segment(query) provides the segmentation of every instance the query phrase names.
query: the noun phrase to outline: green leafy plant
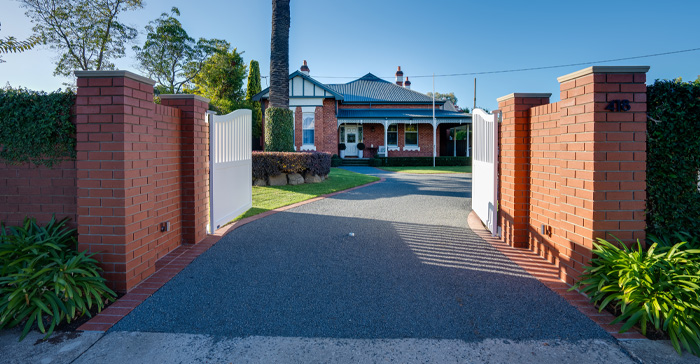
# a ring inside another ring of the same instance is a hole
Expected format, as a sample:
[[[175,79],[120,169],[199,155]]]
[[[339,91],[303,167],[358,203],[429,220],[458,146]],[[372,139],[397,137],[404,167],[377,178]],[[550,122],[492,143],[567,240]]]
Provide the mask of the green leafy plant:
[[[24,326],[20,340],[24,339],[34,324],[48,337],[63,320],[70,321],[84,314],[91,315],[89,310],[95,305],[100,312],[107,301],[113,300],[116,294],[106,286],[105,281],[99,274],[101,270],[91,255],[76,251],[75,229],[66,228],[67,218],[57,221],[54,216],[49,223],[42,227],[37,224],[35,219],[26,218],[21,226],[5,228],[4,224],[0,226],[0,298],[0,329],[7,327],[14,327],[24,322]]]
[[[648,237],[649,240],[654,243],[661,247],[670,247],[674,245],[679,241],[688,243],[680,248],[685,249],[700,249],[700,236],[694,236],[687,232],[674,232],[673,234],[669,235],[658,236],[651,234]]]
[[[290,152],[294,151],[293,138],[293,112],[289,109],[274,107],[270,107],[265,110],[265,126],[264,130],[265,134],[265,151],[274,152]]]
[[[598,239],[593,251],[595,255],[590,266],[586,266],[582,278],[572,289],[578,289],[589,297],[602,310],[611,304],[622,312],[612,324],[624,322],[620,332],[625,332],[637,324],[645,335],[649,323],[656,329],[665,331],[669,336],[676,351],[681,354],[681,345],[695,355],[700,355],[700,249],[681,249],[687,243],[681,242],[669,247],[661,247],[654,243],[645,252],[638,241],[636,249],[629,248],[620,242],[619,247],[603,239]]]
[[[60,91],[49,93],[33,91],[25,89],[13,89],[8,87],[0,90],[0,159],[11,164],[19,164],[27,162],[50,167],[59,162],[68,159],[74,159],[76,154],[75,147],[76,142],[75,133],[75,126],[71,120],[71,108],[75,101],[75,95],[69,91]]]

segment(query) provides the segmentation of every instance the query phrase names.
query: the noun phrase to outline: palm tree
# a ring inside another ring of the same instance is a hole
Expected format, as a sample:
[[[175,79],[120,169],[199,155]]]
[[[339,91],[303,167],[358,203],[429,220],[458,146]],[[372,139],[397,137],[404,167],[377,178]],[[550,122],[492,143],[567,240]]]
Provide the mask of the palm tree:
[[[289,86],[288,82],[289,58],[290,0],[272,0],[272,23],[270,69],[270,107],[265,110],[265,123],[264,127],[265,137],[265,151],[294,151],[293,137],[294,139],[293,114],[289,107]]]
[[[270,107],[289,108],[289,86],[288,82],[289,68],[289,40],[290,18],[290,0],[272,0],[272,20],[271,43],[270,74]]]

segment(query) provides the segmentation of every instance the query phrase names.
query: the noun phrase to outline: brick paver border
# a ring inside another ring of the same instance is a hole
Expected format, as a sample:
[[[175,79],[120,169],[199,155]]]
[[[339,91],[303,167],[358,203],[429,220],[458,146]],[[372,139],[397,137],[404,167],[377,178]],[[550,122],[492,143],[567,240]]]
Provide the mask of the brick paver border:
[[[647,338],[637,331],[633,329],[623,333],[618,333],[623,324],[609,324],[616,318],[606,311],[599,312],[586,296],[576,291],[569,291],[570,285],[560,279],[559,268],[530,250],[515,248],[496,238],[492,237],[490,232],[485,228],[476,214],[472,211],[468,217],[468,225],[477,235],[489,243],[508,258],[534,277],[596,323],[608,333],[617,339],[625,339],[646,340]]]
[[[250,217],[245,218],[223,227],[196,244],[188,244],[180,246],[156,262],[156,272],[115,302],[77,329],[81,331],[92,331],[105,332],[157,291],[195,259],[216,243],[224,236],[241,226],[265,217],[300,206],[378,183],[385,182],[385,177],[380,180],[340,191],[335,192],[261,213]]]

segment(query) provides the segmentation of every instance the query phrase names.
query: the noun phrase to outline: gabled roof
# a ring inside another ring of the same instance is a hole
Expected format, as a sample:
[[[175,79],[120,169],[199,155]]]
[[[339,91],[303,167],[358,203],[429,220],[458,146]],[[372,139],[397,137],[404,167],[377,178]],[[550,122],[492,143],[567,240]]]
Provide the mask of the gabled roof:
[[[326,85],[314,79],[308,75],[297,70],[288,76],[290,80],[296,77],[301,77],[317,86],[326,91],[339,100],[344,100],[343,95],[338,93],[333,89]],[[260,101],[263,97],[269,93],[269,87],[268,87],[252,97],[252,101]]]
[[[343,95],[345,103],[366,103],[370,102],[377,103],[412,103],[427,104],[432,103],[432,98],[426,95],[395,84],[382,79],[370,73],[358,79],[345,84],[329,84],[328,87]],[[435,100],[436,104],[441,105],[445,101]]]

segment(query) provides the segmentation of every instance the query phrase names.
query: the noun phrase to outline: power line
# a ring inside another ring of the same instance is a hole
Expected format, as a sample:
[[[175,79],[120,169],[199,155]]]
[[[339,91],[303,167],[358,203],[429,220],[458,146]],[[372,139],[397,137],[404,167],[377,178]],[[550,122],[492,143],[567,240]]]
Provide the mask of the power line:
[[[437,74],[433,76],[435,77],[447,77],[468,76],[490,74],[509,73],[559,68],[586,65],[598,63],[605,63],[638,59],[654,57],[675,54],[691,52],[700,50],[700,48],[689,49],[681,50],[659,53],[628,57],[612,59],[592,61],[575,63],[556,65],[536,67],[513,69],[490,71],[443,74]],[[351,79],[360,78],[355,76],[312,76],[315,78],[322,78]],[[411,75],[412,78],[418,78],[433,77],[432,75]],[[379,78],[389,79],[395,76],[382,76]]]

